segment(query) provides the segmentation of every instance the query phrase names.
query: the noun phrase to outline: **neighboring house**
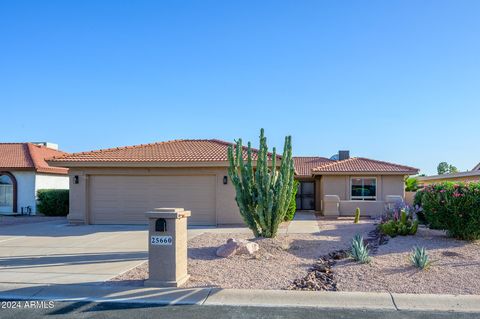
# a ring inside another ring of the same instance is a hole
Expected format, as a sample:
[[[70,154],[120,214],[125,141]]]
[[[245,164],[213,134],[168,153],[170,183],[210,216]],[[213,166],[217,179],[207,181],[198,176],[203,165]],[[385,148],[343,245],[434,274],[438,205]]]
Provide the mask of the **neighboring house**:
[[[199,225],[237,224],[243,222],[237,207],[234,188],[228,178],[227,147],[233,144],[218,140],[175,140],[166,142],[101,150],[60,156],[48,160],[50,165],[69,168],[70,180],[70,205],[69,220],[74,223],[105,224],[146,224],[146,219],[143,213],[156,207],[181,207],[192,211],[192,215],[189,219],[190,224]],[[361,158],[348,158],[348,152],[341,152],[339,161],[320,157],[294,157],[296,177],[301,183],[298,197],[299,209],[322,211],[322,200],[325,195],[337,195],[340,200],[340,215],[353,215],[356,207],[362,207],[364,215],[377,215],[382,213],[384,208],[384,200],[387,195],[404,196],[404,176],[419,173],[415,168]],[[252,155],[255,164],[257,150],[253,150]],[[243,153],[246,159],[246,148]]]
[[[50,166],[44,159],[54,156],[59,156],[67,154],[52,148],[57,145],[49,143],[0,143],[0,214],[27,213],[36,213],[36,194],[38,189],[68,189],[69,185],[68,176],[68,169],[64,168]]]
[[[431,184],[445,182],[445,181],[460,182],[480,182],[480,162],[470,171],[454,173],[437,175],[427,176],[423,176],[417,177],[418,183],[420,187]]]

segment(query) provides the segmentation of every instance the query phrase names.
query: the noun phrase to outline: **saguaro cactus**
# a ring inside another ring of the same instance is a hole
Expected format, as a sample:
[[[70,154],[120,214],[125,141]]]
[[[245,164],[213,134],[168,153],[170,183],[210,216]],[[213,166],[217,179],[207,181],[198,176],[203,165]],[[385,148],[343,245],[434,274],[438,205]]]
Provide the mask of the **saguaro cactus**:
[[[251,142],[248,143],[247,152],[247,158],[246,163],[243,158],[244,150],[241,139],[237,140],[235,146],[228,147],[229,172],[229,176],[236,191],[236,201],[242,216],[246,224],[253,232],[256,237],[275,237],[277,233],[279,224],[282,222],[289,206],[293,187],[294,168],[292,156],[291,136],[286,137],[280,166],[277,170],[276,148],[273,149],[269,168],[269,157],[266,137],[264,135],[264,130],[261,128],[260,137],[260,146],[257,156],[256,167],[254,167],[252,157]]]

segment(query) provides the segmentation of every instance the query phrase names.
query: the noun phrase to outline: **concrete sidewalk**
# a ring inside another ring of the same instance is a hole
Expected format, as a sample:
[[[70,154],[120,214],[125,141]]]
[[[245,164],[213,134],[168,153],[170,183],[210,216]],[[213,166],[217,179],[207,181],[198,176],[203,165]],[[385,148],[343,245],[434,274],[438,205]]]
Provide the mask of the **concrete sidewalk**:
[[[317,233],[320,231],[317,219],[314,212],[306,211],[300,211],[295,214],[294,219],[290,222],[288,227],[287,232],[291,234],[296,233]]]
[[[0,300],[45,300],[68,301],[106,302],[153,304],[162,305],[210,305],[239,306],[276,307],[302,307],[352,309],[418,311],[440,311],[465,312],[480,313],[480,296],[474,295],[426,295],[350,292],[323,292],[272,290],[251,290],[208,288],[190,288],[186,289],[166,288],[153,288],[118,286],[94,285],[37,285],[3,284],[0,288]]]

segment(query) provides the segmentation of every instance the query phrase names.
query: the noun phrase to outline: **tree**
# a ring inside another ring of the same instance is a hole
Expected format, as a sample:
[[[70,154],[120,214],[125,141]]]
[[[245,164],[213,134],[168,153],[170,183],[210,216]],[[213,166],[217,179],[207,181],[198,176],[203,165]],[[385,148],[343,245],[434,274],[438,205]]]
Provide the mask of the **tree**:
[[[418,182],[417,178],[413,177],[409,177],[405,179],[405,191],[414,192],[418,190]]]
[[[279,224],[283,221],[291,201],[294,183],[294,166],[292,156],[291,136],[286,137],[279,169],[277,169],[277,158],[276,151],[274,147],[271,156],[268,152],[267,141],[262,128],[260,134],[260,146],[257,154],[256,169],[253,165],[251,143],[248,143],[246,163],[243,158],[244,149],[241,139],[237,140],[235,146],[229,146],[228,151],[229,168],[228,173],[236,192],[236,201],[242,216],[246,224],[252,231],[255,237],[264,237],[271,238],[276,236]],[[269,158],[271,163],[269,168]]]
[[[449,173],[458,173],[458,169],[454,166],[453,165],[449,165]]]
[[[438,164],[437,168],[437,172],[439,175],[451,173],[457,173],[458,171],[458,170],[455,166],[451,165],[446,162],[442,162]]]
[[[448,163],[446,162],[443,162],[439,163],[437,167],[437,171],[438,175],[440,175],[448,173],[449,167]]]

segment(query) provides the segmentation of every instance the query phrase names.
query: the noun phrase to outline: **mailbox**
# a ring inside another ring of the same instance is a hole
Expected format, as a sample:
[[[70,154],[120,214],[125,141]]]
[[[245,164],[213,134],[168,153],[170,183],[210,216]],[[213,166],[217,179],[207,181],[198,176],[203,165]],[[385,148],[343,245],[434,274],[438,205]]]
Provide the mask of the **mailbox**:
[[[156,220],[155,225],[155,231],[158,232],[165,232],[167,231],[166,220],[164,218],[160,218]]]
[[[189,276],[187,273],[187,218],[191,215],[190,211],[186,211],[182,208],[157,208],[152,211],[146,212],[146,216],[149,221],[149,234],[148,238],[149,256],[149,277],[145,282],[146,287],[147,286],[179,287],[188,280]]]

